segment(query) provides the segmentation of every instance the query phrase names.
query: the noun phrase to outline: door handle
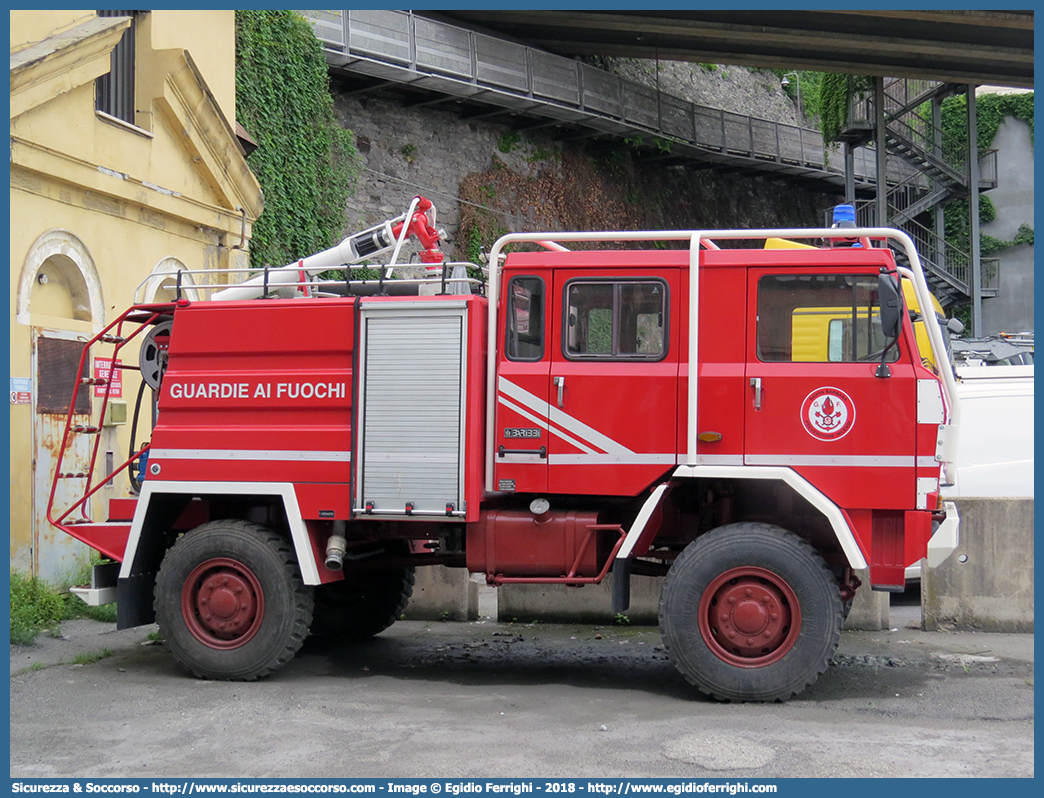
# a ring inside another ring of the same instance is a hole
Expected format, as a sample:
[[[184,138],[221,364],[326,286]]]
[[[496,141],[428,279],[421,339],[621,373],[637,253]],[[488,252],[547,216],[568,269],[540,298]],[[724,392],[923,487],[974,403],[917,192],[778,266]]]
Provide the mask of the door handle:
[[[754,406],[755,410],[761,410],[762,386],[761,378],[751,377],[749,382],[750,386],[754,388]]]
[[[557,403],[560,409],[564,407],[564,395],[565,377],[553,377],[553,384],[558,388]]]

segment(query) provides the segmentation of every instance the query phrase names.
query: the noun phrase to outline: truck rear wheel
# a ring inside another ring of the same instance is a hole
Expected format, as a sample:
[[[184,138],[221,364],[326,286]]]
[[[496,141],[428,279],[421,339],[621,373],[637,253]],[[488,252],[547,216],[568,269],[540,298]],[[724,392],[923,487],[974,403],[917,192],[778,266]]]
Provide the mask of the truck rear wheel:
[[[347,573],[344,580],[319,586],[315,590],[315,610],[310,634],[320,638],[342,642],[354,642],[364,640],[385,630],[400,617],[410,598],[415,581],[414,569],[405,567]]]
[[[312,588],[303,585],[292,549],[282,537],[263,526],[239,520],[225,520],[206,523],[182,536],[164,557],[157,577],[154,605],[158,623],[175,658],[198,677],[226,680],[253,680],[277,670],[294,656],[306,637],[313,610]]]
[[[752,701],[784,701],[814,683],[826,669],[839,641],[843,615],[838,586],[825,562],[810,544],[780,527],[759,523],[736,523],[717,528],[688,545],[670,569],[662,591],[659,612],[662,638],[674,664],[686,679],[704,693],[721,700]]]

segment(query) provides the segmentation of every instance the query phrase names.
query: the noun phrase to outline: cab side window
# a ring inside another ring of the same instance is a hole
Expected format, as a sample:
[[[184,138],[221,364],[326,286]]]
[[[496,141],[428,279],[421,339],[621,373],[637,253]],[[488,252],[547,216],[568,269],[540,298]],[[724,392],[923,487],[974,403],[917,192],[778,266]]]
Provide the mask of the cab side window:
[[[545,293],[543,280],[538,277],[513,277],[508,283],[507,319],[505,354],[507,359],[515,361],[541,361],[544,353],[544,303]]]
[[[876,275],[815,274],[811,275],[765,275],[758,280],[757,351],[759,360],[770,362],[863,362],[877,361],[888,342],[882,333]],[[898,348],[889,351],[888,361],[895,362],[899,357]]]
[[[574,280],[566,284],[563,354],[569,359],[626,360],[661,360],[666,354],[667,284],[660,280],[592,281]]]

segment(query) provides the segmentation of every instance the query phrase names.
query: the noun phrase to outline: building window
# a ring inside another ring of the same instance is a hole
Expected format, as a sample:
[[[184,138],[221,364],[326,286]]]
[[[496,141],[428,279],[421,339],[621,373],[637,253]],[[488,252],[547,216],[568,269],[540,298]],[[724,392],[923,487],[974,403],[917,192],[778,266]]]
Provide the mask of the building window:
[[[125,31],[120,41],[112,51],[110,72],[96,79],[96,110],[131,124],[136,124],[135,115],[135,50],[136,16],[139,12],[131,10],[97,10],[98,17],[117,17],[130,16],[132,20],[131,26]]]
[[[563,352],[568,359],[629,360],[661,360],[666,354],[665,326],[667,303],[667,284],[662,281],[570,281],[565,288],[566,295]]]
[[[877,277],[868,275],[817,274],[813,275],[773,275],[761,277],[758,284],[758,311],[757,330],[758,357],[762,362],[877,362],[888,342],[883,333],[880,320]],[[898,358],[898,349],[892,348],[888,360],[894,363]]]

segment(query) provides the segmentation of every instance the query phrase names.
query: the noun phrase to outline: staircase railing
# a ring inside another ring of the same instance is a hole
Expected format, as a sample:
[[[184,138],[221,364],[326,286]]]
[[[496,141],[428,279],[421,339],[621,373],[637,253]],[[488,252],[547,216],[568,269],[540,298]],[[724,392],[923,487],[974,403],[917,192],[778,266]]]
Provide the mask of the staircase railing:
[[[889,224],[905,231],[914,242],[929,280],[945,305],[947,299],[966,300],[969,296],[972,283],[972,258],[967,252],[935,234],[933,230],[911,219],[898,221],[901,211],[889,206]],[[984,291],[995,292],[999,287],[999,258],[981,258],[981,286]],[[875,216],[876,208],[873,199],[855,202],[856,226],[867,227],[876,225]],[[830,224],[828,209],[824,214],[826,226]]]

